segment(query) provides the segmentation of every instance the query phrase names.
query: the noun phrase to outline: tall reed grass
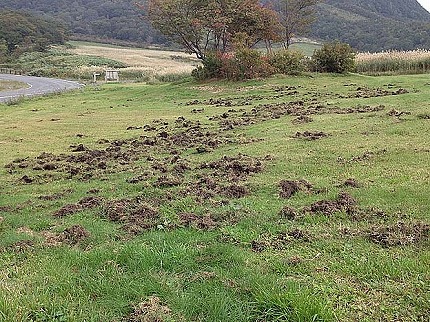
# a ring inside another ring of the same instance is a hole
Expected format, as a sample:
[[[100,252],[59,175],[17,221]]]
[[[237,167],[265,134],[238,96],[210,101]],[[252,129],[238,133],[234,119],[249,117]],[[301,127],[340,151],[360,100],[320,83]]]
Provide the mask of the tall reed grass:
[[[419,49],[412,51],[390,51],[375,53],[361,53],[357,54],[355,59],[357,72],[362,73],[375,75],[388,74],[415,74],[430,73],[430,50],[425,50]]]

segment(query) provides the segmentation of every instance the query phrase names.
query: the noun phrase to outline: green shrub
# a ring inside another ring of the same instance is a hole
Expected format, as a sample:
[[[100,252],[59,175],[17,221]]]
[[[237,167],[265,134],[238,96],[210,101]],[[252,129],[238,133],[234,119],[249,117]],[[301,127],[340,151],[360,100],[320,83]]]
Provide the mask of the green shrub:
[[[222,63],[222,59],[221,54],[217,53],[209,53],[202,62],[204,66],[199,66],[195,69],[192,72],[192,76],[197,79],[200,80],[215,78],[219,78],[221,73]]]
[[[241,48],[235,52],[211,54],[206,57],[203,61],[203,66],[197,68],[192,72],[192,76],[200,80],[214,78],[220,78],[232,80],[240,80],[271,76],[274,72],[274,68],[269,63],[267,57],[261,55],[258,51],[247,48]]]
[[[319,72],[340,73],[344,73],[349,72],[354,70],[355,65],[354,61],[355,57],[355,53],[351,47],[347,44],[338,42],[334,42],[332,43],[328,43],[323,45],[322,49],[315,50],[314,54],[312,58],[312,66],[314,70]]]
[[[306,70],[306,58],[303,53],[298,51],[292,50],[280,50],[271,55],[269,59],[269,63],[274,69],[276,73],[280,73],[290,75],[297,75]]]
[[[234,53],[231,57],[227,57],[227,58],[223,63],[222,71],[225,78],[233,80],[237,80],[250,79],[261,77],[267,77],[273,74],[274,70],[272,66],[268,63],[267,57],[263,57],[258,51],[247,48],[243,48]]]

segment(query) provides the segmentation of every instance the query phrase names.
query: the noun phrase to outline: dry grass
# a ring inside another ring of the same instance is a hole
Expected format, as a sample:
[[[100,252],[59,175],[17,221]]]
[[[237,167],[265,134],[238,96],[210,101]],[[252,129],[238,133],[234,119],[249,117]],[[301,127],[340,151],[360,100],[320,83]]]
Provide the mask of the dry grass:
[[[194,56],[181,52],[150,49],[131,48],[114,46],[102,46],[98,44],[94,44],[81,42],[73,42],[74,48],[69,51],[75,54],[98,56],[111,59],[125,63],[130,66],[120,71],[127,72],[133,72],[152,73],[157,75],[176,74],[190,73],[200,63]]]
[[[28,84],[22,83],[23,82],[12,81],[0,80],[0,91],[6,91],[18,89],[28,87]]]
[[[422,73],[427,73],[430,69],[430,51],[420,49],[412,51],[390,51],[375,53],[360,53],[356,55],[357,72],[376,74],[383,73],[401,73],[406,74],[411,73],[415,74]]]

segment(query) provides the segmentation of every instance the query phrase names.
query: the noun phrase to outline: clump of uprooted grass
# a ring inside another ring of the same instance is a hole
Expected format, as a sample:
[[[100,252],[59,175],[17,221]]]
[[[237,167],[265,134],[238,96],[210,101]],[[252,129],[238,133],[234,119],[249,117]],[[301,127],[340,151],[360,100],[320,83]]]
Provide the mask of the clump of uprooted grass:
[[[373,74],[377,75],[382,74],[415,74],[428,73],[430,70],[430,51],[419,49],[412,51],[390,51],[375,53],[361,53],[357,54],[355,59],[356,63],[356,71],[360,73]]]

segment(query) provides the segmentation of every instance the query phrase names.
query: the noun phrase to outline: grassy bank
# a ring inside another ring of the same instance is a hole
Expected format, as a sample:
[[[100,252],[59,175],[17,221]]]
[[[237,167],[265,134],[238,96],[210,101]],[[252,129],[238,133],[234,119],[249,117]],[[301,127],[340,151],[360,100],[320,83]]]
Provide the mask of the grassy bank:
[[[28,87],[28,84],[22,83],[23,82],[12,81],[0,80],[0,91],[6,91],[13,90],[17,89],[24,88]]]
[[[429,308],[429,174],[430,87],[426,75],[386,77],[312,75],[245,82],[178,83],[157,85],[115,84],[88,87],[85,91],[34,99],[11,106],[0,105],[1,174],[0,179],[0,321],[243,321],[426,321]]]

